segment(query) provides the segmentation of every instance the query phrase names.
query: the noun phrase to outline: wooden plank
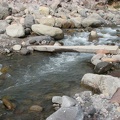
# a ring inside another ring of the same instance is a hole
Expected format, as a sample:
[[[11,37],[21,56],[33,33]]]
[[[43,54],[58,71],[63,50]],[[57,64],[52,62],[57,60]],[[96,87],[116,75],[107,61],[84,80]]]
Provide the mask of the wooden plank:
[[[118,46],[114,46],[100,45],[94,46],[96,45],[82,46],[53,46],[47,45],[44,45],[40,46],[29,46],[31,47],[35,50],[37,51],[52,52],[75,52],[90,53],[95,53],[99,50],[105,50],[109,51],[109,53],[117,54],[119,50],[119,47]]]

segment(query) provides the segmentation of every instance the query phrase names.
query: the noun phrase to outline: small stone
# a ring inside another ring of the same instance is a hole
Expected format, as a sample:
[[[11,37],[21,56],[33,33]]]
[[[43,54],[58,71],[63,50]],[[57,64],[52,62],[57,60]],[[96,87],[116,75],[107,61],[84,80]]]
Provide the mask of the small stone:
[[[41,106],[37,105],[34,105],[30,107],[30,111],[42,112],[43,108]]]
[[[120,107],[117,107],[117,111],[120,112]]]
[[[13,50],[18,51],[21,49],[21,45],[14,45],[13,48]]]
[[[22,48],[20,51],[20,52],[22,55],[26,55],[30,54],[30,50],[29,50],[26,48]]]
[[[62,104],[62,97],[60,96],[53,96],[52,101],[54,103]]]

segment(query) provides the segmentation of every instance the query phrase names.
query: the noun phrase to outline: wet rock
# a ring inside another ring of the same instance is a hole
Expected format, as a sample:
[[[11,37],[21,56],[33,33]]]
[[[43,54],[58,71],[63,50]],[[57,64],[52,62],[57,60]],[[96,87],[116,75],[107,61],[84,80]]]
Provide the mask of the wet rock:
[[[94,69],[94,72],[98,74],[102,74],[107,72],[111,70],[113,66],[114,65],[108,62],[101,62],[97,64]]]
[[[63,39],[64,35],[62,30],[58,28],[54,27],[52,27],[40,24],[35,24],[33,25],[32,26],[32,31],[33,31],[38,34],[47,35],[48,35],[54,38],[60,40],[58,39]]]
[[[72,107],[64,107],[66,108],[62,107],[54,113],[47,118],[46,120],[59,120],[57,119],[62,120],[78,120],[76,119],[81,120],[83,120],[84,115],[80,106],[76,106]]]
[[[48,7],[41,6],[39,9],[40,14],[43,15],[49,15],[50,10],[49,9]]]
[[[11,101],[5,98],[3,98],[2,101],[6,108],[10,110],[14,110],[15,108],[15,107]]]
[[[24,22],[24,26],[27,28],[31,28],[32,25],[35,24],[35,21],[33,16],[31,15],[27,15],[25,18]]]
[[[94,40],[98,40],[98,36],[96,31],[94,30],[92,30],[89,35],[89,41],[93,42],[92,41]]]
[[[62,96],[62,102],[61,107],[71,107],[76,105],[77,103],[78,102],[74,99],[70,97],[66,96]]]
[[[55,42],[54,45],[55,46],[63,46],[63,43],[59,42]]]
[[[120,79],[115,77],[113,77],[109,75],[100,75],[89,73],[88,73],[84,75],[81,81],[83,84],[90,86],[96,89],[98,89],[104,94],[108,93],[109,95],[113,95],[120,86]]]
[[[62,104],[62,97],[60,96],[53,96],[52,98],[52,102],[55,103]]]
[[[21,37],[25,36],[25,31],[22,25],[20,24],[11,24],[13,25],[9,25],[6,29],[7,36],[8,35],[12,37]]]
[[[37,105],[33,105],[30,107],[30,111],[42,112],[43,108],[41,106]]]
[[[11,48],[13,48],[13,50],[18,51],[21,49],[21,45],[15,45]]]
[[[26,55],[30,54],[30,50],[27,49],[27,48],[23,48],[20,50],[20,54],[25,55]]]

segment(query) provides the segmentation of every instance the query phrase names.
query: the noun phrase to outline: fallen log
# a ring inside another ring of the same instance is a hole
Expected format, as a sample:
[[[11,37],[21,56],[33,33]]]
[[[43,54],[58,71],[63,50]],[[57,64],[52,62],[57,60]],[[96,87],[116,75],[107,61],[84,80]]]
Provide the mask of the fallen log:
[[[119,48],[118,46],[114,46],[100,45],[94,46],[96,45],[82,46],[53,46],[47,45],[43,45],[41,46],[29,46],[34,50],[38,51],[51,52],[75,52],[90,53],[95,53],[99,50],[106,50],[109,52],[107,53],[118,54]]]

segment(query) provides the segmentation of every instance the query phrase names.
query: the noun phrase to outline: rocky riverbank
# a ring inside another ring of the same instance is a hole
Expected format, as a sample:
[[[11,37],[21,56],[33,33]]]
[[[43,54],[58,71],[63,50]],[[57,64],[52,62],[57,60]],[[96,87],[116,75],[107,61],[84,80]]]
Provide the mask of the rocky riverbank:
[[[29,54],[31,49],[26,47],[30,44],[37,44],[41,45],[50,44],[54,45],[54,44],[56,40],[60,40],[64,38],[64,34],[63,29],[71,29],[75,28],[84,30],[85,29],[91,31],[93,27],[108,26],[115,25],[119,25],[120,23],[120,15],[119,17],[120,12],[119,8],[117,9],[108,7],[108,5],[105,0],[101,2],[92,0],[91,1],[87,1],[83,0],[82,1],[76,0],[54,0],[50,1],[48,0],[42,1],[38,1],[32,0],[34,1],[28,1],[24,0],[24,1],[15,0],[15,1],[11,0],[7,1],[5,0],[0,2],[0,24],[1,28],[0,29],[0,49],[1,53],[9,53],[13,50],[18,52],[18,51],[22,50],[22,54]],[[31,36],[40,36],[35,40],[34,41],[35,38],[27,44],[26,43],[27,40],[31,39]],[[12,46],[19,45],[18,48]],[[52,38],[52,42],[50,42],[51,40]]]
[[[90,33],[89,40],[90,38],[91,43],[93,39],[98,39],[97,32],[92,30],[97,27],[106,26],[113,26],[120,25],[120,9],[111,8],[106,2],[105,0],[101,1],[87,0],[44,0],[38,1],[32,0],[2,0],[0,3],[0,53],[5,54],[11,55],[11,52],[19,52],[23,55],[30,54],[34,50],[29,46],[34,45],[61,45],[63,44],[57,41],[64,39],[64,29],[79,29],[79,31],[89,31]],[[119,89],[120,85],[119,71],[117,72],[118,77],[106,76],[107,75],[86,74],[82,79],[82,83],[86,84],[94,88],[99,90],[102,94],[93,94],[89,91],[84,92],[75,94],[73,98],[66,96],[54,96],[52,100],[54,106],[57,111],[47,118],[47,120],[55,120],[59,118],[63,120],[74,120],[72,119],[79,120],[108,120],[112,119],[115,120],[120,119],[120,98],[115,98],[116,93],[119,97],[120,93]],[[14,108],[13,104],[9,100],[3,99],[3,101],[0,101],[1,103],[3,102],[5,106],[9,109]],[[40,106],[34,105],[30,107],[30,111],[37,111],[41,112],[43,108]],[[120,31],[116,30],[117,36],[120,36]],[[2,70],[0,73],[2,76]]]

